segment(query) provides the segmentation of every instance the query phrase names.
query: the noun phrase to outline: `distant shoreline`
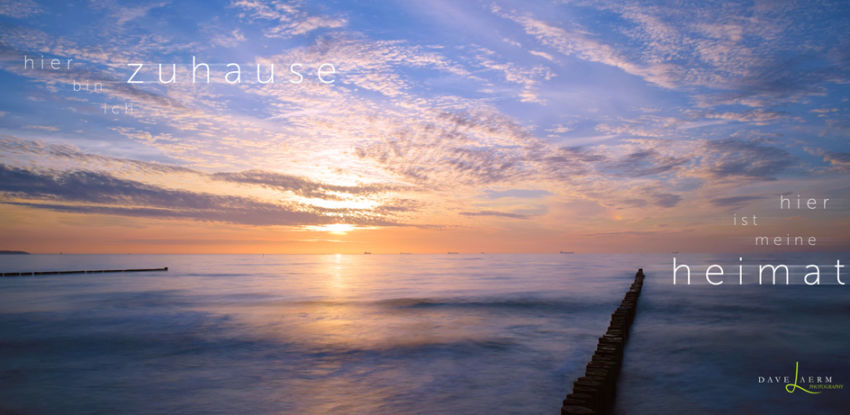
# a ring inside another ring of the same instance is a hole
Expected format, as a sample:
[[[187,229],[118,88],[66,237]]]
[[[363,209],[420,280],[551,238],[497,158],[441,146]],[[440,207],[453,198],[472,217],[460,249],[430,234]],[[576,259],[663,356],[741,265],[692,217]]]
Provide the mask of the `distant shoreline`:
[[[30,255],[30,253],[25,251],[7,250],[0,250],[0,255]]]

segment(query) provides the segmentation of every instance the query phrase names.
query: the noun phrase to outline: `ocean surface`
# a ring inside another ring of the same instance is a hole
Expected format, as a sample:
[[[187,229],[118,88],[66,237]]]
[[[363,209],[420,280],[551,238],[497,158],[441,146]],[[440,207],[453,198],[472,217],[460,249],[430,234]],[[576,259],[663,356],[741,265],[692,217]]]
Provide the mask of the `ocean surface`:
[[[249,414],[556,414],[572,383],[581,373],[639,266],[645,268],[646,278],[619,383],[616,411],[623,414],[704,413],[842,413],[850,402],[850,287],[836,285],[834,261],[850,262],[848,254],[794,254],[775,258],[750,256],[744,259],[744,285],[738,285],[736,255],[566,255],[12,255],[0,256],[0,272],[87,269],[169,267],[168,272],[0,278],[0,414],[110,414],[114,413]],[[845,390],[811,394],[786,392],[784,384],[759,383],[759,377],[793,376],[798,361],[800,375],[832,376],[832,384],[845,384]],[[758,285],[754,263],[791,264],[791,285]],[[692,266],[692,284],[672,283],[672,257]],[[713,286],[704,282],[705,266],[724,263],[725,285]],[[822,264],[821,286],[802,285],[805,264]]]

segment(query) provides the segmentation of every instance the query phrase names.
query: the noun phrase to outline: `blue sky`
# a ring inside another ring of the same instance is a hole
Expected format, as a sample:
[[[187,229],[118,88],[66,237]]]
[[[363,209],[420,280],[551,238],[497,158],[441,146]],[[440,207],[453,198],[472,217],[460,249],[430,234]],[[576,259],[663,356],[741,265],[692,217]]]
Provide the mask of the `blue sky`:
[[[263,232],[269,245],[284,251],[330,251],[382,244],[381,234],[407,240],[411,250],[439,249],[448,241],[464,241],[458,249],[487,245],[492,250],[510,251],[508,241],[519,241],[523,251],[584,246],[591,250],[624,249],[637,243],[662,251],[683,246],[700,251],[747,245],[747,232],[724,227],[732,212],[758,212],[777,218],[759,231],[781,234],[806,230],[822,235],[830,248],[846,246],[848,146],[850,6],[840,2],[366,2],[238,1],[83,2],[9,1],[0,4],[0,85],[0,155],[5,182],[1,189],[6,230],[33,234],[33,249],[60,243],[79,226],[107,229],[177,227],[196,230],[200,243],[227,223],[236,246],[241,234]],[[800,192],[834,199],[836,212],[812,212],[792,220],[776,210],[778,194]],[[72,71],[24,70],[24,56],[73,59]],[[212,65],[211,84],[190,83],[191,57]],[[165,85],[155,83],[157,64],[177,65],[177,83]],[[267,86],[256,83],[256,65],[276,65],[276,83]],[[335,65],[334,84],[319,83],[314,71],[322,62]],[[223,82],[227,63],[239,63],[244,81],[234,86]],[[286,83],[290,63],[304,63],[304,83]],[[73,92],[74,82],[103,82],[104,93]],[[130,63],[143,63],[144,85],[129,85]],[[102,105],[133,106],[133,113],[104,114]],[[51,235],[44,221],[64,230]]]

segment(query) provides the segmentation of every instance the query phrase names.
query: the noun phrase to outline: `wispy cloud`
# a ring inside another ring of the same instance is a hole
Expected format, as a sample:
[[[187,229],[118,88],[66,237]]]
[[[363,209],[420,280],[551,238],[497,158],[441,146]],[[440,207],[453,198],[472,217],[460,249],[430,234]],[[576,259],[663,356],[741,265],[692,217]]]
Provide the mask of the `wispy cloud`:
[[[36,15],[42,12],[42,8],[37,5],[33,0],[4,0],[0,5],[0,15],[2,15],[18,19]]]
[[[400,187],[394,185],[374,184],[351,186],[334,185],[325,183],[319,183],[300,177],[258,170],[240,172],[224,172],[211,174],[213,179],[240,183],[256,184],[284,191],[290,191],[306,197],[315,197],[327,199],[342,199],[339,194],[356,195],[368,195],[396,190]]]
[[[820,149],[807,149],[807,152],[822,157],[825,162],[829,165],[831,170],[842,172],[846,172],[850,171],[850,152],[845,152],[827,151]]]
[[[238,45],[243,42],[247,39],[241,30],[237,28],[238,29],[234,29],[229,33],[221,33],[214,35],[212,39],[212,43],[220,46],[232,48]]]
[[[579,29],[565,29],[523,13],[507,11],[498,6],[494,6],[491,11],[505,18],[512,20],[521,25],[526,33],[536,38],[540,43],[557,51],[566,56],[575,56],[580,59],[611,66],[618,68],[630,74],[638,76],[662,87],[671,88],[679,81],[679,77],[675,70],[675,66],[663,63],[645,64],[639,64],[631,61],[621,54],[613,47],[601,41],[588,36],[586,31]]]
[[[717,178],[740,177],[758,178],[772,180],[779,174],[789,168],[794,159],[786,150],[761,143],[730,138],[722,140],[708,142],[705,147],[709,152],[704,158],[704,162],[712,175]]]
[[[516,219],[526,219],[529,217],[523,214],[508,212],[503,212],[488,210],[481,211],[468,211],[460,212],[460,215],[467,216],[483,216],[498,217]]]
[[[739,209],[744,206],[748,203],[759,200],[765,199],[765,197],[756,195],[748,195],[744,196],[736,196],[716,198],[710,200],[711,204],[718,207],[734,209]]]
[[[344,27],[348,21],[344,18],[321,15],[310,15],[298,1],[274,1],[236,0],[230,5],[243,11],[243,15],[253,21],[268,21],[272,23],[265,32],[266,36],[273,37],[287,37],[303,35],[319,29],[334,29]]]
[[[0,189],[7,197],[4,203],[65,212],[110,214],[115,215],[175,218],[233,223],[258,226],[267,225],[308,225],[338,223],[390,225],[394,223],[382,219],[369,212],[362,212],[355,209],[321,209],[315,207],[268,203],[240,196],[224,196],[191,191],[166,189],[130,180],[118,179],[108,174],[88,171],[75,171],[56,173],[41,173],[0,165]]]
[[[534,199],[553,195],[549,191],[537,189],[511,189],[502,191],[486,190],[484,192],[484,196],[489,199],[514,198]]]
[[[160,2],[150,2],[130,7],[126,7],[113,0],[98,0],[91,3],[97,7],[105,8],[110,11],[110,15],[115,19],[115,24],[118,26],[122,26],[129,22],[146,16],[152,10],[167,6],[170,3],[166,1]]]

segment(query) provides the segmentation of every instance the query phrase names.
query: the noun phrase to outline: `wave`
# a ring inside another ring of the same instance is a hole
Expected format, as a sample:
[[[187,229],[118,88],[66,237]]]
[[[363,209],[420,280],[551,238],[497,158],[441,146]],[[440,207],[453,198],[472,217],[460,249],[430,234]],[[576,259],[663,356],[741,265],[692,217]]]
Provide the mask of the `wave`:
[[[507,352],[519,347],[524,347],[521,343],[506,337],[488,337],[490,338],[466,339],[427,339],[419,341],[406,341],[394,343],[387,343],[364,346],[351,346],[335,345],[315,346],[306,350],[301,350],[301,353],[314,359],[341,358],[345,359],[354,358],[360,359],[365,358],[408,358],[433,354],[440,354],[456,356],[475,356],[484,353],[494,353]]]
[[[424,308],[479,308],[504,309],[561,310],[566,311],[574,309],[603,304],[596,302],[577,300],[529,298],[404,298],[375,301],[377,305],[386,307],[415,309]]]
[[[439,310],[473,310],[496,311],[537,312],[562,313],[606,310],[616,303],[616,299],[598,298],[559,298],[555,299],[526,297],[520,298],[457,298],[404,297],[371,301],[359,300],[330,300],[284,301],[279,304],[288,307],[342,307],[365,308],[377,308],[387,312]]]

